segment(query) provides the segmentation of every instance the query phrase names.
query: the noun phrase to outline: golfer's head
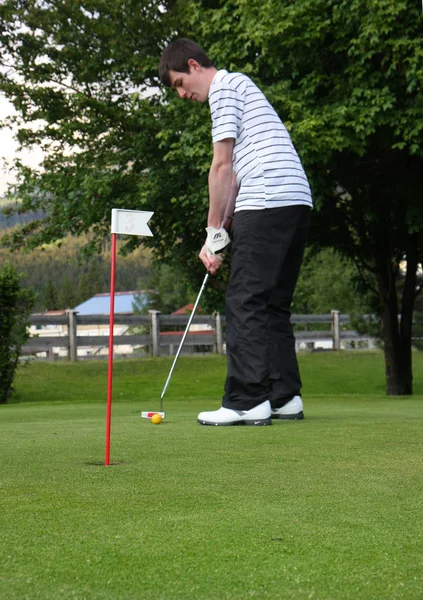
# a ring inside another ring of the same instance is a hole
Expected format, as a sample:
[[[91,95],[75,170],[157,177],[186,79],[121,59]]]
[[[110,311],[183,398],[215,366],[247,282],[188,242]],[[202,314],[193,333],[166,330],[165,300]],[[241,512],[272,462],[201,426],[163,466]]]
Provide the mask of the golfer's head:
[[[161,56],[160,62],[159,73],[162,83],[175,89],[181,98],[201,102],[207,101],[210,85],[216,71],[212,63],[201,47],[193,41],[185,39],[179,39],[172,42],[166,47]]]

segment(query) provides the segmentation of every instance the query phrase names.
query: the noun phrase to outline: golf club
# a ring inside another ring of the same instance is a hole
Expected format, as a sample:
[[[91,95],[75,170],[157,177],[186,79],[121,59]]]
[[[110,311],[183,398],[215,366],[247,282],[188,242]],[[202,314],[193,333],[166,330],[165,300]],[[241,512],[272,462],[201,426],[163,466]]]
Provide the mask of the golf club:
[[[180,353],[191,324],[197,308],[200,299],[205,287],[210,274],[211,273],[207,272],[202,283],[201,287],[193,308],[181,341],[176,354],[171,368],[167,379],[162,392],[161,397],[161,411],[164,412],[163,405],[163,399],[171,379],[172,374]]]
[[[203,282],[196,300],[185,330],[182,339],[180,343],[171,368],[167,379],[162,392],[161,397],[161,412],[164,412],[163,405],[163,399],[171,379],[173,371],[177,361],[183,345],[196,311],[198,304],[207,282],[210,275],[208,271],[204,278]],[[225,220],[222,225],[225,230],[230,233],[232,226],[232,220],[233,220],[231,216],[227,216]]]

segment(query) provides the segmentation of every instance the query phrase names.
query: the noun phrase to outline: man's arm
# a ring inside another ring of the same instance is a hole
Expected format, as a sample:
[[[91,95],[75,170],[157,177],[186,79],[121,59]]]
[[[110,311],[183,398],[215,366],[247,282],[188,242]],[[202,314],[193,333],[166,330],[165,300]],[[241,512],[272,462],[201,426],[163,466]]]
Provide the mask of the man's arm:
[[[232,218],[234,213],[236,198],[238,194],[238,186],[235,172],[233,172],[232,178],[232,182],[230,195],[227,202],[226,209],[224,215],[223,222],[225,226],[228,218]]]
[[[235,201],[235,198],[232,199],[233,191],[233,167],[232,162],[234,142],[233,137],[214,143],[213,159],[209,174],[209,202],[208,225],[216,228],[220,228],[225,216],[232,216],[232,214],[226,214],[229,201]]]
[[[228,216],[232,217],[237,193],[236,177],[233,172],[232,161],[234,142],[234,138],[229,138],[214,144],[214,152],[213,159],[209,174],[209,203],[208,226],[220,229],[222,225],[226,220]],[[217,271],[221,264],[221,258],[214,255],[210,256],[204,244],[199,256],[207,270],[213,274]]]

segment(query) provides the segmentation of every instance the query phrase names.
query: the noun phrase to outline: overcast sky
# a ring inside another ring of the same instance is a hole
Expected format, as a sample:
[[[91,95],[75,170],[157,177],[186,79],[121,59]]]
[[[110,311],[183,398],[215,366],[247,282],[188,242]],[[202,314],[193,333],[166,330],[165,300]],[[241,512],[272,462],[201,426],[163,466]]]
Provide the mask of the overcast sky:
[[[10,161],[16,156],[17,143],[13,139],[13,132],[10,130],[5,128],[0,130],[0,197],[4,194],[7,188],[7,184],[14,181],[14,177],[9,171],[3,159]],[[35,150],[31,152],[25,151],[20,155],[26,164],[33,166],[39,165],[42,155],[41,150]],[[13,107],[0,93],[0,121],[13,113]]]

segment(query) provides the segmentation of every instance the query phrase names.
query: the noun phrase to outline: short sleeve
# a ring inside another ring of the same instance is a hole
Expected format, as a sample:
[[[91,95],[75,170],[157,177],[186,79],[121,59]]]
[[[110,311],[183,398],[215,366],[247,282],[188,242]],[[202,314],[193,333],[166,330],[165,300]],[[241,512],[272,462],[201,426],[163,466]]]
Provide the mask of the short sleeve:
[[[232,88],[226,83],[222,81],[213,86],[210,95],[209,100],[212,122],[212,133],[213,143],[229,138],[237,139],[240,129],[244,104],[243,96],[236,90]]]

